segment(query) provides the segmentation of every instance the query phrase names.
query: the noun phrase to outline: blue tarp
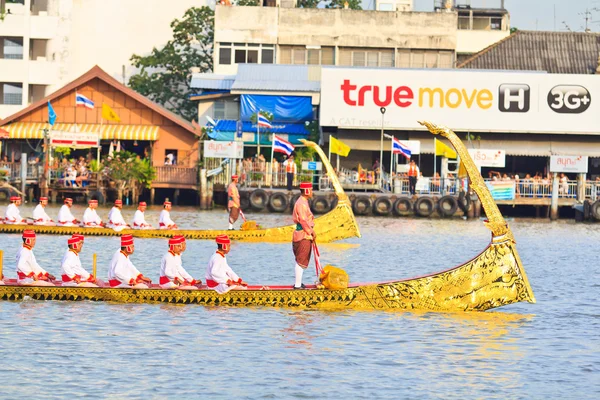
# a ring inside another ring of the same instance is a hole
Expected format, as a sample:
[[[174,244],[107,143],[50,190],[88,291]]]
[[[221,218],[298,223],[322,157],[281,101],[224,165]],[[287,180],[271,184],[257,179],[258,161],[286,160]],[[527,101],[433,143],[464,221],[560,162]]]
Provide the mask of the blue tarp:
[[[309,133],[306,129],[304,124],[282,124],[272,123],[273,127],[268,129],[260,127],[261,139],[261,144],[271,144],[271,134],[282,134],[287,135],[289,141],[294,144],[300,144],[299,139],[307,138]],[[215,140],[222,141],[233,141],[236,129],[236,121],[232,120],[220,120],[211,132],[208,133],[209,137]],[[245,144],[256,144],[256,137],[257,125],[250,122],[243,122],[243,127],[242,131],[245,133],[252,133],[254,138],[252,141],[244,141]]]
[[[313,108],[311,102],[311,97],[295,96],[250,95],[240,95],[241,111],[241,117],[242,121],[251,121],[251,116],[260,111],[266,111],[273,114],[273,122],[278,123],[302,123],[313,120]]]

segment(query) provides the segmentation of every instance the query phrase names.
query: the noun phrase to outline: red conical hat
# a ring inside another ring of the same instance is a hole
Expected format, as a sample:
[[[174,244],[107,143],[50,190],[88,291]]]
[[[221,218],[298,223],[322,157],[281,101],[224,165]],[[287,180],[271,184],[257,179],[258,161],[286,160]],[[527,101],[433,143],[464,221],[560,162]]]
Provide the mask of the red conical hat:
[[[121,247],[129,246],[134,244],[133,235],[129,234],[125,234],[121,236]]]
[[[35,231],[31,230],[24,230],[22,234],[22,237],[27,239],[31,239],[36,237],[36,235]]]
[[[224,235],[218,235],[216,238],[216,243],[219,244],[223,245],[226,244],[230,244],[231,242],[228,236],[223,234]]]
[[[308,182],[302,182],[300,185],[300,189],[312,189],[313,186],[312,183]]]

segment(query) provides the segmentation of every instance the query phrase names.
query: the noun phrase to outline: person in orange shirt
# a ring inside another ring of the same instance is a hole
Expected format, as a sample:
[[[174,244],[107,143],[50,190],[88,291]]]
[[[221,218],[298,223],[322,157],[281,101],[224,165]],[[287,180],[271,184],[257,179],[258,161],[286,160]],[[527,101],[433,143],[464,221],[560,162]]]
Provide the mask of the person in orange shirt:
[[[308,267],[310,260],[313,241],[316,240],[316,234],[314,231],[314,217],[310,209],[309,199],[313,197],[312,182],[301,182],[300,187],[302,195],[295,203],[293,211],[293,220],[296,224],[296,228],[293,234],[293,250],[295,257],[295,280],[294,289],[301,289],[306,287],[302,282],[303,271]]]
[[[238,189],[237,190],[238,175],[232,175],[232,181],[227,189],[228,197],[229,222],[228,230],[234,230],[233,225],[237,220],[240,214],[240,197]]]
[[[411,160],[409,166],[408,172],[409,182],[409,190],[411,195],[415,195],[416,193],[416,187],[417,179],[419,175],[419,169],[416,164],[414,160]]]
[[[286,170],[287,184],[287,190],[291,192],[292,188],[294,177],[297,171],[296,169],[296,165],[294,161],[294,156],[295,155],[291,154],[290,155],[286,161],[284,161],[283,166],[284,164]]]

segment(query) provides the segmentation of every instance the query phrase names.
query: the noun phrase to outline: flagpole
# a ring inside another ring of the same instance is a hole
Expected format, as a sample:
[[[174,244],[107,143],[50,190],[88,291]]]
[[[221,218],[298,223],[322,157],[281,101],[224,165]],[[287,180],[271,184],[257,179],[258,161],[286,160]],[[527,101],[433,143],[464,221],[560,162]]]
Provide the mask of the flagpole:
[[[260,137],[259,122],[259,118],[260,114],[258,112],[257,117],[257,162],[258,160],[258,156],[260,153]]]
[[[329,146],[328,159],[330,163],[331,161],[331,140],[332,142],[331,137],[332,137],[330,134],[329,142]]]
[[[272,189],[273,185],[273,177],[274,179],[273,168],[274,150],[274,140],[275,136],[276,135],[272,134],[272,137],[271,162],[270,168],[271,174],[270,186]]]
[[[437,157],[437,150],[436,152],[437,144],[437,140],[434,136],[434,171],[433,178],[435,181],[437,169],[436,168],[437,160],[436,155]]]
[[[390,167],[389,173],[390,179],[390,187],[392,190],[392,174],[393,168],[394,162],[393,164],[394,158],[394,150],[393,146],[394,146],[395,137],[396,136],[392,135],[391,148]]]

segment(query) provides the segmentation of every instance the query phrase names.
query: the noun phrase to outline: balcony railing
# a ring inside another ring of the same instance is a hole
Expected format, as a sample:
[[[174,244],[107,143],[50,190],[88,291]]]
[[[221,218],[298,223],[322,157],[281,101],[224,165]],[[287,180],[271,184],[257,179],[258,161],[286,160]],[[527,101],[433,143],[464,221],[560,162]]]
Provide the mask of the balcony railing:
[[[191,168],[172,166],[158,166],[160,167],[155,167],[157,175],[155,180],[152,182],[157,183],[171,183],[175,184],[196,185],[198,182],[198,168]]]

